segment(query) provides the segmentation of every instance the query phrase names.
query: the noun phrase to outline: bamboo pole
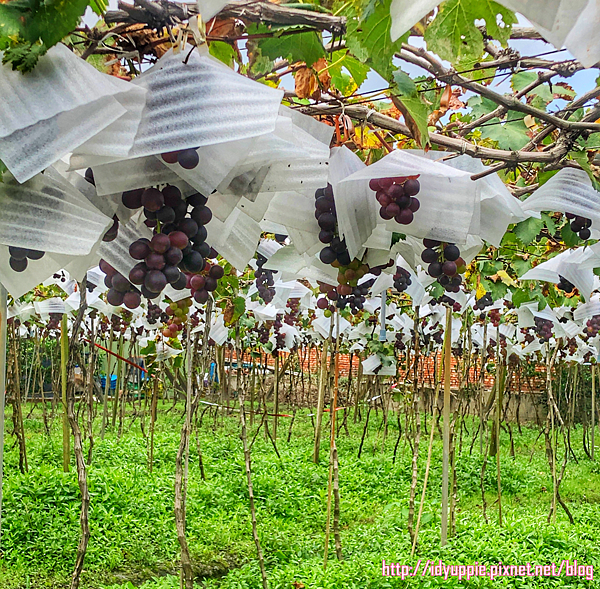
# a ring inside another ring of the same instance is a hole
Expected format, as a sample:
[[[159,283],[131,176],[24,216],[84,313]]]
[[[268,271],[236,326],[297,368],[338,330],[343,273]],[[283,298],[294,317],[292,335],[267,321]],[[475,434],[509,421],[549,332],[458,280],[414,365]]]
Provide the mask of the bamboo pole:
[[[334,465],[335,433],[336,410],[339,387],[339,312],[336,312],[336,344],[334,354],[334,392],[332,402],[330,406],[330,421],[331,425],[330,434],[330,459],[328,483],[327,502],[327,508],[326,531],[324,557],[324,570],[327,566],[330,531],[333,476]]]
[[[446,310],[446,327],[444,335],[444,394],[443,417],[443,456],[442,503],[441,526],[441,545],[443,546],[447,544],[448,522],[448,503],[449,481],[449,461],[450,439],[450,416],[451,382],[450,378],[451,372],[451,334],[452,312],[449,306]]]
[[[106,355],[106,379],[104,391],[103,406],[103,414],[101,430],[101,438],[103,441],[104,438],[106,427],[108,420],[108,395],[110,391],[111,377],[111,362],[112,356],[107,350]],[[111,324],[109,338],[108,349],[112,349],[113,339],[114,335],[112,326]]]
[[[2,495],[3,475],[4,471],[3,466],[4,444],[5,408],[6,376],[6,355],[7,333],[7,291],[0,282],[0,538],[1,536],[1,522],[3,493]]]
[[[273,437],[276,442],[277,439],[278,416],[279,412],[279,379],[280,381],[279,369],[280,353],[278,350],[274,359],[274,410],[273,433]]]
[[[69,351],[68,332],[68,318],[65,312],[62,317],[61,332],[61,392],[63,415],[62,423],[63,429],[63,472],[69,472],[70,468],[70,429],[68,417],[67,396],[67,364]]]
[[[316,464],[319,462],[319,456],[321,437],[321,432],[322,420],[324,409],[324,403],[326,386],[329,382],[327,367],[327,358],[328,350],[332,337],[334,321],[332,314],[330,325],[329,336],[323,343],[321,358],[318,398],[317,417],[315,427],[314,449],[313,460]]]

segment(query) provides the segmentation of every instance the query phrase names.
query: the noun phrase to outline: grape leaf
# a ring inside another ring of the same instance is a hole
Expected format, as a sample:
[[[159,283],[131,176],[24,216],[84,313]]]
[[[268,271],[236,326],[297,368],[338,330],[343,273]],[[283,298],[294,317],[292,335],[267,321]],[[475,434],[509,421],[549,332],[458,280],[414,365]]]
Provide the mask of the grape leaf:
[[[429,144],[428,121],[429,110],[422,97],[417,91],[416,85],[408,75],[399,68],[393,73],[393,78],[400,95],[394,100],[394,104],[402,113],[414,137],[423,148]],[[415,130],[412,123],[418,128]],[[412,117],[412,122],[408,119]]]
[[[399,93],[403,96],[417,96],[417,87],[415,83],[409,75],[400,69],[398,69],[394,72],[393,76],[396,87]]]
[[[395,67],[392,60],[395,52],[399,50],[403,41],[407,38],[408,34],[394,42],[391,41],[390,32],[391,24],[390,5],[392,0],[383,0],[374,6],[372,13],[362,21],[355,19],[348,19],[346,39],[347,46],[356,58],[367,63],[386,80],[390,80]]]
[[[482,136],[497,142],[500,149],[517,151],[527,144],[529,137],[527,134],[528,129],[523,120],[523,117],[520,117],[515,113],[509,110],[507,122],[501,122],[496,118],[492,119],[480,127]]]
[[[236,55],[234,48],[228,43],[221,41],[211,41],[209,45],[209,53],[214,57],[218,59],[224,63],[229,67],[233,67]]]
[[[31,71],[34,69],[40,57],[46,53],[47,49],[43,44],[20,43],[6,49],[1,62],[6,65],[10,64],[12,69],[24,73]]]
[[[524,72],[519,72],[513,75],[511,81],[511,86],[515,92],[522,91],[524,88],[538,79],[538,74],[533,71],[522,71]],[[553,100],[553,96],[547,84],[543,84],[526,93],[529,95],[535,95],[542,99],[547,104]]]
[[[471,114],[474,119],[482,116],[491,112],[496,109],[498,105],[489,99],[478,95],[472,97],[467,101],[467,105],[471,108]]]
[[[311,67],[320,58],[325,56],[325,50],[319,36],[313,31],[300,33],[276,36],[264,39],[260,39],[257,44],[261,51],[262,55],[274,61],[279,58],[287,59],[291,63],[304,62]]]
[[[570,223],[566,223],[561,230],[561,236],[566,246],[571,247],[575,247],[579,245],[581,241],[577,233],[576,233],[570,228]]]
[[[525,245],[530,244],[535,238],[543,227],[544,223],[542,219],[537,219],[532,217],[515,225],[514,232],[518,239]]]
[[[474,22],[479,19],[485,20],[487,33],[504,44],[510,36],[511,25],[517,22],[515,14],[492,0],[449,0],[441,5],[438,13],[426,30],[424,36],[428,49],[436,53],[442,58],[456,64],[462,61],[477,59],[483,55],[484,50],[483,35]]]

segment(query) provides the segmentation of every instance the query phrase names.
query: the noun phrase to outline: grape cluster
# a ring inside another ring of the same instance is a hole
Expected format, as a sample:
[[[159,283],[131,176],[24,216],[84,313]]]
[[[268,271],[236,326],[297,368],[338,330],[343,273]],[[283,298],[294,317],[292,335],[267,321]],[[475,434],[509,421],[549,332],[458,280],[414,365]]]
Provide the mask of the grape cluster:
[[[572,293],[575,289],[575,285],[574,285],[569,281],[565,278],[563,276],[559,275],[559,281],[556,286],[557,286],[557,288],[563,291],[568,294]]]
[[[258,290],[259,297],[266,303],[270,303],[273,299],[276,293],[275,289],[273,288],[274,282],[274,272],[271,270],[266,270],[262,268],[267,261],[267,258],[261,254],[257,254],[257,269],[255,272],[256,285]]]
[[[191,294],[196,302],[202,304],[207,302],[209,297],[209,293],[215,291],[218,285],[218,281],[224,276],[224,268],[216,264],[211,264],[207,261],[204,267],[202,273],[190,274],[187,275],[187,282],[186,286],[191,289]]]
[[[500,310],[498,309],[491,309],[488,314],[488,316],[491,322],[494,327],[498,327],[500,323],[501,317]]]
[[[388,220],[394,219],[398,224],[407,225],[413,221],[414,215],[420,208],[420,202],[415,196],[420,192],[420,184],[416,177],[396,177],[394,178],[383,178],[370,180],[369,184],[369,188],[375,192],[377,200],[381,206],[380,211],[381,219]]]
[[[113,224],[105,233],[102,238],[102,242],[110,242],[115,240],[118,235],[119,225],[119,220],[116,214],[113,217]]]
[[[534,341],[535,340],[535,336],[530,332],[529,328],[521,328],[521,333],[524,334],[524,341],[528,344]]]
[[[475,308],[480,311],[482,311],[486,308],[492,305],[493,305],[493,300],[491,295],[488,291],[485,294],[476,301]]]
[[[134,309],[138,307],[141,301],[141,296],[139,290],[128,280],[108,263],[104,260],[100,260],[99,266],[101,270],[105,275],[104,282],[109,289],[107,293],[107,300],[110,305],[117,306],[124,305],[130,309]]]
[[[395,337],[394,345],[395,349],[399,352],[405,350],[406,346],[404,342],[402,340],[402,333],[398,332]]]
[[[161,157],[166,163],[173,164],[178,164],[183,168],[188,170],[193,169],[199,164],[199,156],[197,152],[197,148],[189,148],[187,149],[163,153],[162,152]]]
[[[570,227],[573,232],[578,234],[579,238],[583,240],[587,240],[591,237],[591,233],[590,228],[592,224],[592,220],[584,217],[575,215],[570,213],[566,213],[566,217],[570,220]]]
[[[264,324],[257,328],[258,338],[259,343],[266,345],[269,341],[270,331],[269,327],[265,324]]]
[[[12,270],[16,272],[24,272],[28,266],[28,260],[40,260],[45,254],[45,252],[31,249],[9,246],[9,264]]]
[[[285,346],[285,334],[281,332],[282,324],[282,314],[277,314],[273,325],[275,332],[275,337],[276,341],[275,344],[274,355],[276,355],[277,351],[283,349]]]
[[[152,241],[142,238],[131,244],[129,251],[131,257],[140,261],[132,270],[129,277],[132,283],[140,285],[142,293],[148,299],[157,298],[168,283],[178,290],[190,287],[189,277],[185,274],[208,273],[211,266],[205,262],[207,258],[215,259],[217,252],[206,243],[207,231],[205,226],[212,218],[212,211],[206,206],[207,198],[199,193],[192,194],[187,200],[183,199],[181,192],[176,186],[168,185],[161,190],[151,188],[128,191],[122,194],[122,202],[127,208],[136,209],[143,206],[147,225],[156,229]],[[212,275],[205,277],[209,289],[197,281],[192,290],[202,293],[195,298],[199,302],[205,302],[208,298],[208,292],[216,288]],[[188,211],[189,204],[193,207],[189,216]]]
[[[299,317],[300,309],[300,299],[296,298],[291,298],[286,302],[286,307],[289,311],[285,314],[284,318],[284,322],[288,325],[294,325],[297,321]]]
[[[181,331],[182,331],[189,312],[189,308],[191,303],[190,299],[184,299],[177,302],[171,302],[166,309],[166,313],[169,317],[166,326],[163,328],[162,333],[165,338],[173,338]]]
[[[351,260],[346,246],[345,239],[340,239],[337,230],[337,218],[333,190],[332,186],[329,184],[324,188],[319,188],[315,193],[315,217],[321,230],[319,234],[319,239],[321,243],[326,244],[321,251],[319,256],[321,261],[326,264],[330,264],[335,267],[346,266],[350,264]]]
[[[535,330],[538,336],[541,343],[548,342],[552,336],[552,332],[553,322],[549,320],[537,317],[534,318],[535,324]]]
[[[60,329],[62,317],[62,314],[58,313],[50,313],[48,322],[47,327],[48,330],[55,330]]]
[[[161,310],[160,306],[150,302],[148,304],[147,316],[147,320],[149,324],[154,325],[160,320],[164,323],[168,320],[168,315]]]
[[[459,293],[462,278],[459,274],[465,270],[465,262],[460,256],[460,250],[455,244],[449,243],[443,243],[439,241],[430,239],[424,239],[423,243],[425,247],[421,255],[421,259],[428,265],[427,271],[430,276],[437,279],[438,283],[442,285],[447,292]]]
[[[412,282],[410,277],[410,273],[405,269],[398,266],[396,269],[396,272],[393,277],[394,281],[394,288],[399,292],[403,292],[410,286]]]
[[[593,338],[597,336],[600,329],[600,315],[595,315],[586,322],[586,332],[589,337]]]
[[[325,317],[330,317],[336,308],[342,310],[349,307],[353,315],[357,315],[363,308],[369,288],[374,284],[374,278],[359,285],[353,286],[342,284],[336,287],[323,283],[319,283],[320,293],[327,295],[317,300],[317,308],[324,310]]]

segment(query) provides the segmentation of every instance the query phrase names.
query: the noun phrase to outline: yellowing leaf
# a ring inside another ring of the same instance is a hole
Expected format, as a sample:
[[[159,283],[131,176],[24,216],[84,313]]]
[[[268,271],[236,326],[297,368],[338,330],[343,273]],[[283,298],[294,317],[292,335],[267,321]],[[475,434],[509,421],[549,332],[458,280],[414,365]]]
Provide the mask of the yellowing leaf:
[[[478,300],[484,296],[485,296],[486,292],[487,292],[484,286],[480,284],[479,284],[476,291],[476,299]]]

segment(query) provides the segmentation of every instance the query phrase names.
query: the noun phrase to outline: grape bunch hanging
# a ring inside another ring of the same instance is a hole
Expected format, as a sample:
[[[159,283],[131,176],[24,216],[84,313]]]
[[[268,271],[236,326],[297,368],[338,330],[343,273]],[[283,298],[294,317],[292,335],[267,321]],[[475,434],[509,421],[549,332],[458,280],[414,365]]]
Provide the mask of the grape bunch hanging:
[[[131,257],[141,261],[130,271],[129,278],[132,284],[140,286],[141,293],[148,299],[156,299],[168,284],[177,290],[190,288],[191,294],[197,302],[202,303],[208,301],[209,293],[217,288],[217,281],[224,275],[221,266],[209,264],[208,260],[217,258],[217,252],[206,243],[207,231],[205,226],[212,220],[212,211],[206,206],[207,198],[198,192],[185,199],[177,186],[167,185],[161,190],[155,187],[124,192],[121,199],[125,207],[134,210],[143,207],[146,225],[155,229],[151,241],[143,238],[132,243],[129,250]],[[192,210],[188,212],[190,205]]]
[[[411,279],[410,274],[407,270],[398,266],[396,269],[396,272],[393,277],[394,281],[394,288],[399,292],[404,292],[412,283]]]
[[[428,265],[427,271],[430,276],[437,279],[438,283],[442,285],[446,291],[455,293],[459,292],[462,281],[460,274],[466,269],[464,260],[460,256],[460,250],[454,243],[446,243],[430,239],[423,239],[423,244],[425,247],[421,255],[422,261]]]
[[[138,307],[141,301],[141,293],[132,283],[114,268],[109,263],[102,259],[99,265],[101,271],[105,274],[104,283],[109,289],[106,296],[108,303],[114,306],[120,306],[124,304],[128,309],[134,309]]]
[[[326,244],[321,251],[319,256],[321,261],[326,264],[329,264],[337,268],[347,266],[352,262],[344,239],[340,238],[337,228],[337,217],[333,189],[329,183],[325,188],[320,188],[315,191],[315,217],[320,228],[319,239],[321,243]]]
[[[148,304],[147,313],[146,317],[149,324],[154,325],[160,320],[165,324],[168,320],[169,316],[159,306],[149,301]]]
[[[556,286],[557,286],[557,288],[563,291],[568,294],[569,294],[573,293],[576,287],[569,281],[565,278],[563,276],[559,275],[559,281]]]
[[[392,177],[369,180],[369,188],[375,192],[377,200],[380,205],[380,217],[385,220],[389,220],[393,219],[398,223],[402,225],[409,225],[414,220],[414,214],[420,209],[420,201],[415,197],[420,191],[420,184],[417,179],[418,176],[411,177]]]
[[[276,293],[274,286],[274,271],[263,269],[264,264],[267,262],[267,258],[258,252],[256,261],[257,269],[255,272],[255,279],[259,297],[266,303],[270,303],[273,299]]]
[[[183,330],[185,323],[187,319],[191,302],[190,299],[184,299],[177,302],[171,302],[167,307],[165,311],[168,317],[169,317],[162,331],[163,336],[166,338],[171,338],[176,337],[179,332]]]
[[[591,339],[597,336],[600,330],[600,315],[595,315],[586,321],[586,333]]]
[[[535,330],[541,344],[549,341],[551,339],[552,335],[553,322],[551,320],[545,319],[538,317],[534,317],[535,326]]]
[[[592,220],[591,219],[569,213],[564,214],[570,222],[570,227],[573,232],[577,234],[581,240],[588,240],[591,236],[591,232],[590,228],[592,224]]]
[[[29,260],[38,260],[45,256],[45,252],[31,249],[9,246],[9,264],[12,270],[16,272],[22,272],[27,269]]]

